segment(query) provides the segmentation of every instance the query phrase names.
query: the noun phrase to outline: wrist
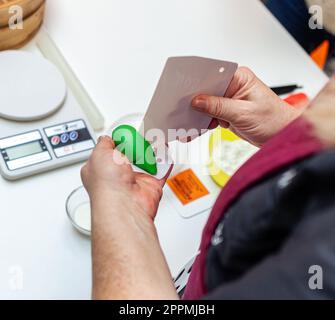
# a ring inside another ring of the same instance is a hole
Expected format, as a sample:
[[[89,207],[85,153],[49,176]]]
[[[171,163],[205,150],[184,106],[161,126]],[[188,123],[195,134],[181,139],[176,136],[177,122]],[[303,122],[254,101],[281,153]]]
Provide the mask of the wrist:
[[[300,116],[301,116],[304,110],[305,109],[299,109],[292,106],[284,101],[283,100],[283,105],[281,106],[284,111],[282,119],[282,128],[280,129],[283,129],[288,125],[295,120]]]
[[[302,111],[293,107],[285,102],[286,101],[281,101],[281,103],[277,104],[273,107],[272,112],[269,112],[265,115],[263,115],[264,123],[262,126],[262,130],[259,131],[263,134],[256,136],[256,139],[250,142],[259,147],[261,147],[273,138],[287,126],[301,115]],[[271,109],[268,110],[271,111]]]
[[[136,232],[140,231],[151,236],[156,236],[156,229],[153,221],[145,210],[134,201],[134,196],[127,192],[115,191],[109,191],[105,188],[99,192],[95,192],[94,194],[90,194],[92,215],[92,223],[93,229],[99,230],[99,234],[106,232],[108,236],[115,236],[117,237],[122,236],[120,230],[129,229],[127,230],[137,229]]]

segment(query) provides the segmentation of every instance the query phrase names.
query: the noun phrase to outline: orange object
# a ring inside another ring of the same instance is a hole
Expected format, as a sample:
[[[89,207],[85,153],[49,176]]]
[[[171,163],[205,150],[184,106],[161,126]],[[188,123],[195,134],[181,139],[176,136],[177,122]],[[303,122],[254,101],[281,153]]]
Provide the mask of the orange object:
[[[298,108],[302,108],[307,107],[310,101],[307,95],[303,93],[299,93],[297,94],[293,94],[289,96],[285,99],[285,101],[294,107]]]
[[[184,206],[192,202],[209,194],[209,192],[203,184],[196,175],[192,169],[187,170],[182,172],[168,180],[167,183],[171,189],[181,202]]]
[[[328,40],[325,40],[320,46],[311,53],[311,57],[318,66],[322,69],[324,69],[326,64],[329,52],[330,44]]]

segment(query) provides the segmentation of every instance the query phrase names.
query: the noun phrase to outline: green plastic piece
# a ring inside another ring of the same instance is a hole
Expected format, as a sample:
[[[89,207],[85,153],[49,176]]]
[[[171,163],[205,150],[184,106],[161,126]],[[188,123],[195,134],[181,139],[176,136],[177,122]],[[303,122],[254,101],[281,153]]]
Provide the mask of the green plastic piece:
[[[117,149],[127,157],[129,161],[139,168],[152,175],[157,175],[157,165],[156,156],[153,149],[151,145],[134,127],[127,125],[122,125],[113,130],[112,137],[116,145]]]

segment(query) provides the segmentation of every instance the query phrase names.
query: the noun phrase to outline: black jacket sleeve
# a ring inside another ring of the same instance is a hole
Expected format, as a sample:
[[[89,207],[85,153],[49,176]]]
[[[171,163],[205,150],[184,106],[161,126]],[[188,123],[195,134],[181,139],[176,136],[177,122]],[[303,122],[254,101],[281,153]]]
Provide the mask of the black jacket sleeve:
[[[245,192],[227,211],[221,223],[223,228],[217,228],[218,239],[214,236],[207,254],[206,275],[206,284],[209,290],[207,299],[335,299],[335,150],[328,150],[297,163],[291,165],[261,181]]]
[[[325,210],[309,216],[301,221],[289,238],[278,252],[267,257],[241,277],[235,281],[223,285],[208,295],[205,299],[219,300],[246,299],[333,299],[335,296],[335,192],[334,195],[334,205],[328,206]],[[314,210],[318,210],[316,206]]]

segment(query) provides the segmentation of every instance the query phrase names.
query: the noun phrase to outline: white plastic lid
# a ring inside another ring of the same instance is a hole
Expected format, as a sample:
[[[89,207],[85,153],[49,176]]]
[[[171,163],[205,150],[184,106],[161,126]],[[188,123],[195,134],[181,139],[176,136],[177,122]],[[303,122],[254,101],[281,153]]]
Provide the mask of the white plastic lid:
[[[42,119],[57,111],[63,105],[67,91],[65,82],[63,76],[54,65],[44,58],[38,55],[32,53],[21,51],[5,51],[0,54],[0,95],[1,99],[0,110],[0,117],[10,120],[19,121],[32,121]]]

